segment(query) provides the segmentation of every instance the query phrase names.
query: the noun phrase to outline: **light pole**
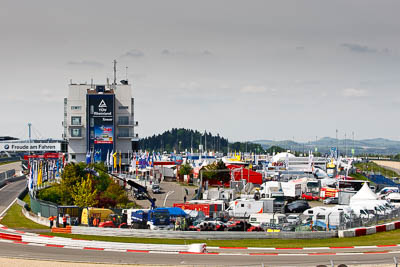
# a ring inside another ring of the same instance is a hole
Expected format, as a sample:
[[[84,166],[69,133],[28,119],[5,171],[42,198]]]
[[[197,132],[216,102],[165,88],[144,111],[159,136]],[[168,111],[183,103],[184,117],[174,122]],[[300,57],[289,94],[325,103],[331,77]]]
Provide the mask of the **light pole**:
[[[168,199],[168,196],[174,193],[174,191],[171,191],[167,192],[167,193],[164,200],[163,205],[165,208],[167,197]]]

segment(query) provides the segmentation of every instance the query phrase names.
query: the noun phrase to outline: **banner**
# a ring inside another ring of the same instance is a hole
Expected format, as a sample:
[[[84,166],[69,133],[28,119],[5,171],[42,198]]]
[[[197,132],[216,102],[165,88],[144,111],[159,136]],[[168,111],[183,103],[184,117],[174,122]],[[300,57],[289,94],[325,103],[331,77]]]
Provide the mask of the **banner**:
[[[38,151],[55,151],[53,152],[61,151],[61,144],[59,143],[13,143],[9,142],[11,143],[0,143],[0,151],[8,151],[19,152]]]

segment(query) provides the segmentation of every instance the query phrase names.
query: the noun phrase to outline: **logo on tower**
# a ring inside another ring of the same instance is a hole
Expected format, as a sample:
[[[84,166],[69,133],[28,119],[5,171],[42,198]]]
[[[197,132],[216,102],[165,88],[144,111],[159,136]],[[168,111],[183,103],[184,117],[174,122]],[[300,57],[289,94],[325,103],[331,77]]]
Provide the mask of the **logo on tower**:
[[[101,100],[101,101],[98,107],[101,108],[107,108],[107,106],[104,100]]]

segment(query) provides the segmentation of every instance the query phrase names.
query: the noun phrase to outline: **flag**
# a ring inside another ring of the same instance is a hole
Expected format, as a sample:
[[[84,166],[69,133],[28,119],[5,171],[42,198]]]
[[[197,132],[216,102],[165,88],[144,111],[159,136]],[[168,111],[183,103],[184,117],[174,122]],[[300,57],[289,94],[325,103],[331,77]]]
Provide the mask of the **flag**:
[[[107,154],[105,162],[105,164],[108,168],[109,164],[110,166],[109,161],[109,150],[107,150]]]
[[[109,158],[109,165],[112,169],[113,163],[113,149],[110,153]]]
[[[117,150],[113,155],[113,164],[114,162],[113,167],[115,170],[117,167]]]
[[[122,159],[122,155],[120,150],[119,155],[119,168],[121,172]]]
[[[38,186],[41,185],[42,181],[42,162],[40,162],[38,170],[37,184]]]
[[[28,188],[30,192],[33,188],[33,176],[34,178],[33,169],[33,164],[31,164],[30,169],[30,175],[28,183]]]
[[[86,164],[90,164],[91,162],[91,155],[90,151],[87,151],[86,158]]]

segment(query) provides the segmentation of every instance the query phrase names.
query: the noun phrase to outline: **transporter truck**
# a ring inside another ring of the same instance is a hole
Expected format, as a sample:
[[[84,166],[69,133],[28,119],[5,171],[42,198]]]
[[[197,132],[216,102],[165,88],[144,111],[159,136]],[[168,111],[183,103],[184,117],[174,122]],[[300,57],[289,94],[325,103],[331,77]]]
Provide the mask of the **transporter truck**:
[[[131,210],[127,210],[128,216],[128,224],[130,224],[130,227],[136,229],[140,229],[163,230],[168,230],[173,228],[173,225],[171,224],[169,211],[164,208],[157,208],[153,209]]]

